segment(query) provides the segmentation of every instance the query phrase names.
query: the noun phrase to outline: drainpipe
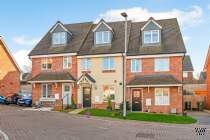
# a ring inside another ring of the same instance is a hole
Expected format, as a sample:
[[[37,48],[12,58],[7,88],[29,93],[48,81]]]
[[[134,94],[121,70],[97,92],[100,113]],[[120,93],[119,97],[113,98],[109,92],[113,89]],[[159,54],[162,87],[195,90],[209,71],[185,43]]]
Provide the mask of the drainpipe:
[[[184,52],[184,57],[182,59],[182,115],[184,112],[184,103],[183,90],[184,92],[183,87],[183,62],[185,57],[185,53]]]

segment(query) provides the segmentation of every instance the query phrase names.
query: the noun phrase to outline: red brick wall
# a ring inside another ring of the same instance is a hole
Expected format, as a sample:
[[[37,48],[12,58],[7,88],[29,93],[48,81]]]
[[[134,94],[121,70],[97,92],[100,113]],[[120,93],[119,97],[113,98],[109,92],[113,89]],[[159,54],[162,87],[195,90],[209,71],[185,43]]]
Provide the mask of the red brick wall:
[[[42,96],[41,89],[41,84],[36,84],[34,85],[33,85],[32,89],[33,95],[32,93],[33,100],[33,104],[35,104],[37,100],[38,102],[39,100]],[[57,89],[55,83],[52,83],[52,90],[53,96],[57,93],[59,93],[59,98],[61,101],[62,97],[62,83],[58,83],[57,85]],[[72,94],[74,101],[78,102],[77,101],[77,85],[75,84],[73,84],[72,90]]]
[[[56,72],[67,71],[71,73],[71,75],[75,77],[76,79],[77,77],[77,58],[76,56],[72,56],[72,67],[69,69],[63,69],[63,57],[61,56],[57,57],[51,57],[52,61],[52,69],[50,70],[41,70],[41,59],[43,58],[33,58],[32,61],[32,76],[34,76],[40,73],[41,72]]]
[[[0,80],[0,95],[1,95],[8,96],[6,95],[13,93],[11,94],[18,93],[20,90],[20,75],[19,71],[10,71],[12,72],[8,72],[4,77],[4,78]]]
[[[151,100],[151,105],[150,110],[151,112],[164,113],[170,113],[172,108],[176,108],[177,109],[177,113],[182,113],[182,95],[181,86],[180,88],[176,87],[170,87],[170,95],[169,93],[170,101],[170,105],[155,105],[155,88],[150,87],[149,89],[147,88],[138,88],[143,91],[142,92],[143,96],[142,95],[143,103],[143,111],[145,112],[147,111],[146,100],[148,98],[152,99]],[[131,95],[132,93],[132,89],[130,89],[127,93],[126,100],[132,103],[132,99]]]
[[[182,56],[176,56],[174,57],[170,57],[170,71],[164,72],[155,72],[154,64],[155,58],[143,58],[141,59],[142,63],[142,72],[136,73],[132,73],[131,70],[131,59],[128,59],[127,62],[126,70],[127,74],[126,72],[127,77],[126,77],[127,82],[128,82],[133,79],[136,75],[142,75],[159,74],[171,74],[173,75],[178,79],[182,81]]]
[[[207,96],[207,108],[210,109],[210,60],[209,60],[208,60],[208,64],[206,66],[206,74],[207,78],[206,76],[207,88],[208,93]],[[210,59],[210,56],[209,58],[208,59]]]
[[[51,57],[52,63],[52,69],[50,70],[41,70],[41,59],[43,58],[33,58],[32,61],[32,75],[33,77],[37,75],[41,72],[58,72],[67,71],[73,76],[77,79],[77,60],[76,56],[72,56],[72,64],[71,68],[67,69],[63,69],[63,57],[61,56],[57,57]],[[41,96],[41,84],[34,84],[36,85],[32,87],[33,97],[33,103],[34,105],[37,100],[38,102]],[[60,100],[62,96],[62,83],[59,83],[57,88],[56,90],[54,83],[53,86],[53,93],[57,93],[58,92],[60,96]],[[76,83],[75,83],[72,89],[72,94],[75,101],[76,103],[77,101],[77,87]]]

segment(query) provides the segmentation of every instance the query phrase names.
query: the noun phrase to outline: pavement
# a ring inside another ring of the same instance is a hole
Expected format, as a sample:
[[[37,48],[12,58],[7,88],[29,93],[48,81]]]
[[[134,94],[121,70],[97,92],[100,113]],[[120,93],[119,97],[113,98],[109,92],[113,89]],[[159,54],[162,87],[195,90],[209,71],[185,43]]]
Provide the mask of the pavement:
[[[36,111],[24,110],[21,108],[13,106],[8,106],[0,105],[0,130],[6,134],[9,138],[11,140],[58,140],[56,139],[63,140],[185,140],[202,139],[207,140],[210,136],[210,125],[203,125],[195,124],[189,125],[167,124],[161,123],[143,122],[137,121],[121,120],[109,118],[92,117],[88,118],[78,115],[74,115],[67,113],[58,112],[54,112]],[[199,130],[205,131],[204,136],[198,136],[196,132],[202,132]]]
[[[198,120],[198,124],[209,125],[210,125],[210,113],[198,111],[189,111],[188,114],[189,115],[197,119]]]

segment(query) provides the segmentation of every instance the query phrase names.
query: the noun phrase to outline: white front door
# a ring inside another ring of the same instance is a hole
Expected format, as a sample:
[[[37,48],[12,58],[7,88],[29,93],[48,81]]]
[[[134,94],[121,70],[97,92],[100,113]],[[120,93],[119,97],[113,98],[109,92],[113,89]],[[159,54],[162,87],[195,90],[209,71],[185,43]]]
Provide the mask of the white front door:
[[[63,83],[62,86],[62,94],[63,104],[66,105],[71,105],[71,98],[72,94],[71,89],[71,84],[69,83]]]

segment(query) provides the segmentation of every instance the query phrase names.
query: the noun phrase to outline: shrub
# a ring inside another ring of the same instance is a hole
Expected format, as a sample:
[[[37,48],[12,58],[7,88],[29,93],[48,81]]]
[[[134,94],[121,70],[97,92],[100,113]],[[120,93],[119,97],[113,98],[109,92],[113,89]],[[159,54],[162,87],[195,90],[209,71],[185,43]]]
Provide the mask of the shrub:
[[[108,111],[112,111],[112,102],[110,97],[107,97],[108,102],[107,103],[107,109]]]

